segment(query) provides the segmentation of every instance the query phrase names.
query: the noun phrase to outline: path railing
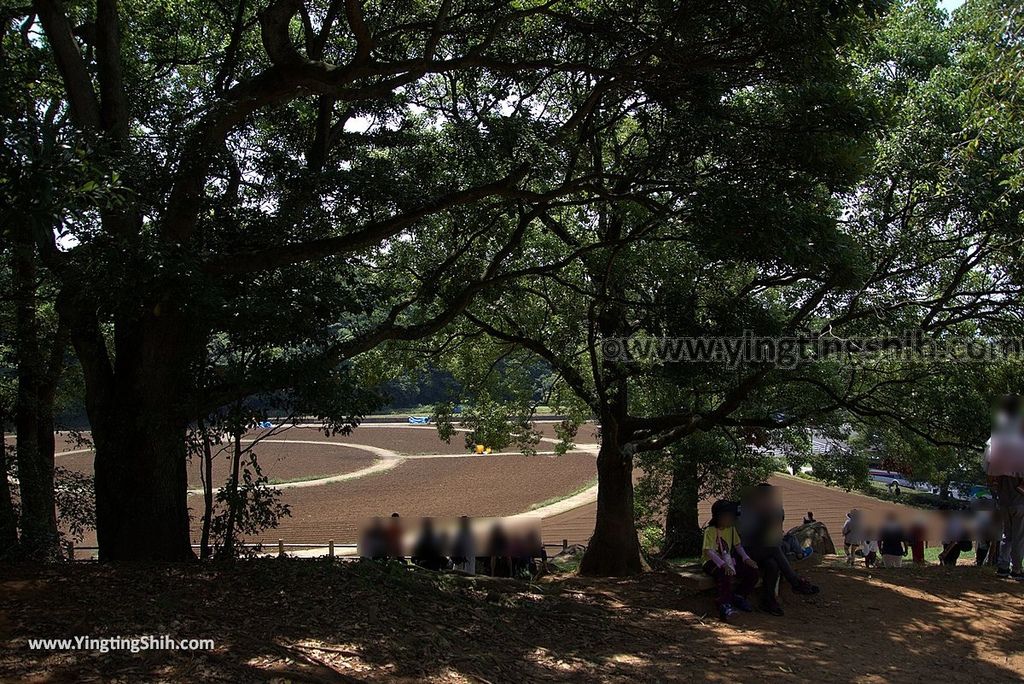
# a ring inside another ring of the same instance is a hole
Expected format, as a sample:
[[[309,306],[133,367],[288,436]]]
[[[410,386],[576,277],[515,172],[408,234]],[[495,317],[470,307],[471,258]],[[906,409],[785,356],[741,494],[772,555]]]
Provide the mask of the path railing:
[[[357,554],[351,553],[338,553],[339,549],[356,551],[359,545],[350,543],[336,544],[334,540],[330,540],[325,544],[321,542],[315,543],[287,543],[282,539],[278,539],[276,545],[278,558],[288,557],[287,549],[327,549],[326,556],[330,559],[338,558],[351,560],[359,558]],[[98,552],[99,546],[77,546],[72,542],[67,542],[65,548],[68,561],[76,561],[76,552],[83,551]],[[255,548],[259,549],[274,548],[274,544],[268,544],[260,542],[241,542],[236,545],[245,548]],[[541,544],[545,549],[554,548],[563,551],[569,547],[568,539],[563,539],[560,544],[552,543]],[[190,544],[193,549],[201,549],[201,544]],[[94,560],[93,556],[86,560]]]

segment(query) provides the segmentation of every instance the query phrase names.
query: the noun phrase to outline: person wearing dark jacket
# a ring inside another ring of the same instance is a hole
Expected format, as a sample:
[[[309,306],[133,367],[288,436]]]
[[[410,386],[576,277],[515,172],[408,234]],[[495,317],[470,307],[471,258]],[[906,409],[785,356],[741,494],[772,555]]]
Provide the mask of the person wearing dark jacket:
[[[444,556],[441,541],[434,529],[433,522],[430,518],[424,518],[422,522],[421,534],[414,547],[412,555],[412,560],[414,564],[427,569],[437,571],[445,568],[448,559]]]
[[[882,567],[901,567],[903,557],[907,555],[909,549],[906,543],[906,534],[895,513],[891,512],[886,515],[886,520],[879,533],[879,546],[882,559]]]
[[[776,591],[781,577],[785,578],[796,594],[815,594],[820,590],[795,572],[782,550],[784,510],[775,488],[765,482],[753,488],[741,507],[738,522],[739,531],[747,553],[756,562],[762,573],[762,607],[771,614],[782,616],[784,611],[778,601]]]

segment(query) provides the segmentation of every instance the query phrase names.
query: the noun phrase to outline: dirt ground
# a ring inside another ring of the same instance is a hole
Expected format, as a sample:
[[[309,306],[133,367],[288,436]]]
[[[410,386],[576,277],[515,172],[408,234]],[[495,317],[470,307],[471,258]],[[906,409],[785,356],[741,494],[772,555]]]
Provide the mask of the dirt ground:
[[[375,516],[388,516],[394,511],[406,516],[503,516],[524,512],[532,505],[552,498],[568,495],[596,478],[595,458],[591,454],[572,453],[557,457],[510,454],[444,459],[409,460],[388,471],[358,479],[315,487],[284,490],[282,499],[291,506],[292,516],[283,520],[279,528],[266,536],[271,541],[281,538],[303,543],[322,543],[331,538],[341,543],[355,542],[364,522]]]
[[[356,542],[366,521],[373,516],[386,516],[396,511],[410,517],[427,516],[501,516],[522,513],[534,505],[569,495],[593,481],[597,471],[593,454],[572,453],[559,457],[505,453],[461,458],[411,459],[388,471],[353,480],[314,487],[282,490],[282,501],[289,505],[293,514],[263,536],[262,541],[273,544],[279,538],[291,543],[325,543],[333,538],[339,544]],[[327,437],[313,428],[293,428],[276,433],[271,439],[280,440],[325,442],[329,444],[308,444],[264,442],[257,449],[263,471],[272,481],[295,480],[350,472],[371,465],[376,458],[370,453],[330,444],[360,444],[385,448],[407,455],[438,454],[467,455],[461,435],[448,444],[439,439],[434,428],[368,425],[356,429],[351,435]],[[58,455],[57,464],[92,473],[92,452]],[[227,458],[216,461],[215,483],[227,478]],[[198,463],[189,464],[189,487],[199,487]],[[580,443],[594,438],[594,427],[586,425],[579,434]],[[79,448],[58,434],[58,447],[69,451]],[[78,546],[95,546],[95,533],[88,533]],[[199,539],[198,514],[193,512],[194,537]],[[550,450],[551,445],[541,442],[538,451]],[[198,499],[191,497],[191,506],[199,506]],[[552,426],[542,426],[542,431],[553,432]]]
[[[293,516],[282,521],[280,528],[268,532],[262,540],[272,543],[280,538],[292,543],[355,542],[366,518],[398,511],[407,516],[506,515],[525,512],[530,506],[570,494],[592,481],[596,474],[593,455],[576,453],[555,460],[546,456],[526,457],[516,454],[460,459],[409,460],[393,470],[357,480],[305,489],[284,490],[283,500],[291,506]],[[274,481],[290,480],[350,472],[372,464],[373,455],[350,448],[319,445],[264,443],[258,449],[263,470]],[[808,509],[836,535],[850,507],[879,513],[907,508],[791,477],[775,476],[772,481],[780,488],[788,514],[787,525],[797,525]],[[313,428],[294,428],[275,435],[274,439],[301,440],[377,446],[405,454],[466,454],[460,436],[448,444],[439,439],[434,428],[368,425],[356,429],[350,436],[327,437]],[[542,533],[548,542],[586,543],[593,531],[596,504],[590,504],[544,520]],[[58,457],[58,463],[91,473],[92,453],[78,453]],[[594,426],[584,425],[577,436],[578,444],[593,444],[597,437]],[[227,477],[227,460],[218,460],[216,482]],[[198,487],[198,465],[191,464],[189,482]],[[711,500],[701,503],[701,520],[707,519]],[[553,425],[539,425],[545,436],[554,436]],[[63,435],[58,437],[68,450],[75,448]],[[95,545],[92,534],[81,545]],[[540,451],[551,445],[540,443]]]
[[[935,566],[871,572],[833,562],[806,572],[823,590],[815,597],[798,597],[783,589],[784,618],[759,612],[740,615],[735,624],[725,625],[714,618],[709,595],[693,593],[678,575],[658,572],[624,580],[593,580],[569,576],[530,583],[446,575],[366,563],[263,560],[222,568],[193,566],[117,567],[84,564],[46,568],[0,567],[0,680],[29,682],[246,681],[344,682],[367,681],[503,682],[516,681],[714,681],[1008,682],[1024,677],[1024,585],[996,578],[989,568]],[[213,651],[85,652],[28,650],[28,637],[144,635],[215,639]]]
[[[439,438],[434,426],[422,427],[368,424],[357,428],[348,435],[334,435],[329,437],[313,427],[294,427],[278,431],[269,439],[361,445],[384,448],[403,455],[444,454],[467,454],[463,433],[457,433],[448,443]],[[332,449],[327,445],[286,445],[263,442],[257,450],[264,472],[272,479],[290,479],[306,476],[343,473],[356,468],[330,469],[338,456],[351,459],[360,452],[351,448]],[[88,446],[77,443],[67,433],[56,433],[56,452],[65,454],[57,457],[57,464],[91,474],[93,455]],[[584,424],[577,434],[576,442],[580,444],[596,444],[596,427]],[[189,486],[199,486],[199,468],[197,462],[189,465]],[[554,426],[544,423],[536,427],[544,437],[554,438]],[[220,479],[217,473],[227,477],[227,459],[219,459],[214,479]],[[535,447],[539,451],[552,451],[553,444],[542,442]],[[505,451],[515,453],[517,449],[511,448]]]
[[[592,482],[596,475],[595,459],[591,454],[571,453],[558,457],[511,454],[433,459],[411,459],[390,470],[357,479],[307,488],[283,489],[281,500],[291,507],[291,516],[282,519],[278,528],[267,531],[261,540],[273,545],[279,538],[291,543],[326,544],[328,540],[344,543],[355,543],[369,518],[398,512],[407,517],[431,516],[442,517],[472,516],[477,517],[513,515],[527,511],[532,505],[568,495]],[[192,496],[194,537],[198,538],[199,498]],[[89,532],[79,546],[95,546],[95,534]]]
[[[286,444],[264,442],[254,449],[262,472],[273,482],[327,476],[350,472],[367,467],[377,459],[371,454],[346,447],[331,447],[326,445]],[[93,471],[93,452],[71,454],[55,457],[59,465],[91,475]],[[226,480],[230,472],[230,454],[226,451],[215,455],[213,466],[213,480],[218,486]],[[190,489],[202,487],[200,473],[201,463],[195,459],[188,462],[188,480]]]

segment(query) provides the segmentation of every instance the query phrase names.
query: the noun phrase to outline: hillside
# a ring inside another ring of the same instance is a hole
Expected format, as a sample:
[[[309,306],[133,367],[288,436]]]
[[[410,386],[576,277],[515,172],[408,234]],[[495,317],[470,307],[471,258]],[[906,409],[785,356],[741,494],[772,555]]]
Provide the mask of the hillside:
[[[782,591],[787,615],[780,619],[761,613],[740,616],[735,625],[724,625],[712,616],[710,597],[693,593],[678,575],[653,573],[627,580],[589,580],[568,576],[528,584],[504,580],[474,579],[373,564],[265,560],[222,569],[196,566],[116,567],[83,564],[47,568],[9,567],[0,571],[0,681],[265,681],[275,678],[308,682],[396,681],[474,682],[537,681],[572,678],[611,681],[743,681],[808,677],[821,681],[848,681],[855,672],[860,681],[928,681],[956,675],[963,680],[1004,682],[1024,672],[1024,648],[1017,637],[1024,626],[1024,602],[1017,584],[996,579],[990,569],[930,567],[868,572],[833,563],[808,571],[823,592],[807,599]],[[214,639],[213,651],[89,652],[30,652],[27,638],[144,634]]]

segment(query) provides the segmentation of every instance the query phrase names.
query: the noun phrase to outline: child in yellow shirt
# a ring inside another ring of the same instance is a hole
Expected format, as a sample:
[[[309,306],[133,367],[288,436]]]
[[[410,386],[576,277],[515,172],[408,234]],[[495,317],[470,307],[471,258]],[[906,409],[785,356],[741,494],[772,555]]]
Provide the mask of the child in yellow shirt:
[[[753,610],[747,597],[756,585],[758,577],[758,565],[747,554],[743,548],[739,534],[735,527],[737,507],[735,503],[719,499],[713,504],[711,519],[704,532],[702,551],[702,567],[716,582],[716,603],[723,621],[729,621],[735,614],[736,608],[748,613]]]

